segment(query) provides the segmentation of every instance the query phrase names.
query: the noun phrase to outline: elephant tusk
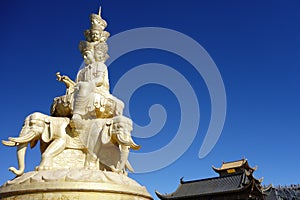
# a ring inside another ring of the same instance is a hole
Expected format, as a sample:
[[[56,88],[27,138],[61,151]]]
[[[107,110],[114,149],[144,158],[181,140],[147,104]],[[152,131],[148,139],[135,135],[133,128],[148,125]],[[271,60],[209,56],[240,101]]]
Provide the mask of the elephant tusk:
[[[133,173],[134,171],[134,170],[129,161],[127,160],[125,165],[128,170]]]
[[[127,135],[127,137],[130,137],[128,138],[124,138],[124,134],[118,134],[117,137],[120,143],[124,145],[130,146],[133,150],[138,150],[142,147],[141,146],[136,144],[132,139],[131,137]]]
[[[131,143],[130,147],[134,150],[140,150],[141,146],[137,144],[131,139]]]
[[[30,131],[29,134],[25,135],[21,137],[13,138],[15,137],[9,137],[8,139],[13,142],[20,143],[25,143],[31,141],[33,138],[34,140],[35,134],[35,132],[34,131]]]
[[[9,141],[2,140],[2,144],[6,146],[16,146],[19,144],[17,142]]]

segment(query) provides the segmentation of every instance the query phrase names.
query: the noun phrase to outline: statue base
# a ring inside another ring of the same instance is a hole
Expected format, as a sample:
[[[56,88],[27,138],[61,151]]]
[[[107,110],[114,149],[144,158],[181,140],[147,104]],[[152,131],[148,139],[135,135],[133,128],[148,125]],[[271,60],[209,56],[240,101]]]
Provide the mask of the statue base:
[[[42,200],[80,200],[93,199],[109,200],[113,199],[118,200],[153,200],[153,199],[144,186],[139,185],[136,181],[124,175],[115,173],[98,170],[81,170],[77,169],[71,170],[67,170],[35,171],[26,173],[19,177],[7,182],[2,186],[0,188],[0,199],[5,200],[25,200],[23,199],[33,200],[37,199]]]

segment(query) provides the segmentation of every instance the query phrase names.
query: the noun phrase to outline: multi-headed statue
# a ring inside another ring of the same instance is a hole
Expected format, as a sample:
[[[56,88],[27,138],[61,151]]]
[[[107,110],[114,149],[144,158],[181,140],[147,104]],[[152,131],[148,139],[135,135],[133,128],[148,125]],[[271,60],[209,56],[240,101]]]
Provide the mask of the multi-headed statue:
[[[79,49],[83,58],[84,62],[74,81],[67,76],[56,73],[57,80],[64,83],[66,87],[66,91],[64,95],[54,98],[51,108],[51,116],[36,112],[26,117],[22,128],[18,137],[9,137],[7,141],[1,141],[4,145],[17,147],[18,168],[12,167],[8,168],[17,176],[13,180],[7,181],[0,189],[0,199],[6,200],[39,199],[51,200],[66,199],[76,199],[80,200],[93,199],[153,200],[145,188],[127,176],[127,170],[133,171],[128,159],[130,149],[137,150],[141,147],[135,143],[131,137],[132,125],[132,120],[123,115],[124,103],[110,93],[107,67],[104,62],[109,58],[107,40],[110,35],[105,29],[108,24],[102,18],[99,10],[99,14],[94,14],[90,16],[91,27],[84,32],[85,40],[79,43]],[[34,171],[25,172],[25,156],[28,145],[32,148],[39,142],[40,143],[41,161]]]
[[[9,169],[20,177],[24,172],[24,162],[25,150],[28,143],[35,145],[37,140],[41,140],[42,150],[42,161],[36,170],[44,170],[75,167],[80,168],[82,167],[116,172],[126,174],[125,169],[133,170],[128,161],[129,148],[137,150],[141,147],[134,143],[131,137],[132,125],[132,121],[123,115],[124,103],[109,93],[109,83],[107,67],[105,63],[109,56],[107,55],[108,47],[106,42],[110,34],[105,29],[107,25],[106,21],[102,18],[99,10],[99,14],[90,14],[91,27],[83,33],[87,40],[79,42],[79,49],[84,60],[84,65],[79,71],[75,81],[71,80],[68,76],[61,76],[59,72],[56,74],[57,80],[66,84],[66,94],[55,98],[51,107],[51,117],[40,113],[35,113],[29,116],[26,120],[23,128],[18,138],[9,138],[9,141],[3,141],[3,144],[10,146],[18,146],[18,151],[19,169],[11,168]],[[67,160],[69,151],[81,151],[85,154],[84,163],[80,164],[71,163]],[[53,123],[59,128],[55,130],[51,128]]]
[[[72,119],[108,118],[122,114],[124,106],[122,101],[113,96],[109,92],[109,84],[107,67],[104,63],[109,56],[107,55],[108,47],[106,41],[110,34],[104,30],[107,25],[106,21],[102,19],[99,12],[99,15],[93,14],[90,15],[91,28],[85,31],[84,34],[87,40],[79,42],[79,48],[84,60],[84,67],[79,71],[75,82],[66,76],[61,76],[60,73],[57,73],[58,80],[64,82],[68,88],[65,96],[55,98],[51,111],[51,115],[61,117],[72,116]]]

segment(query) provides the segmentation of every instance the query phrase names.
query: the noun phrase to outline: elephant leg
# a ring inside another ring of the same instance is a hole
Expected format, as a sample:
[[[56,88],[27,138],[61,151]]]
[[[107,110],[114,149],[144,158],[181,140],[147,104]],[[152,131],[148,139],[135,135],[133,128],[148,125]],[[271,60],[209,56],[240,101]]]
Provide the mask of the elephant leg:
[[[20,143],[17,149],[17,151],[18,165],[19,169],[13,168],[15,167],[11,167],[8,169],[18,176],[20,176],[24,173],[25,165],[25,155],[28,144],[29,143],[22,143],[21,145]]]
[[[42,156],[41,162],[38,168],[36,169],[41,170],[51,169],[53,164],[52,165],[53,158],[60,154],[65,148],[66,144],[66,140],[64,139],[55,139],[55,140],[51,142],[51,143],[43,153]]]
[[[94,170],[98,170],[100,168],[99,164],[100,166],[99,160],[95,154],[91,154],[91,153],[87,151],[86,153],[86,157],[84,165],[84,168],[89,170],[94,169]]]
[[[129,152],[129,148],[130,148],[129,146],[119,145],[120,153],[120,160],[119,160],[116,168],[112,167],[112,171],[119,173],[122,173],[126,175],[127,174],[125,170],[125,167],[128,160]]]

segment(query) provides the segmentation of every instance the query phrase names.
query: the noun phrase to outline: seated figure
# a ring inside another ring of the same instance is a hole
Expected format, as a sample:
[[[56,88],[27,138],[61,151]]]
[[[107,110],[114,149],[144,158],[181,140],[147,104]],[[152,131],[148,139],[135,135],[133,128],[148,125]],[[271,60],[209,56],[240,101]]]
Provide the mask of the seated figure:
[[[85,34],[86,41],[80,41],[79,48],[84,60],[84,67],[79,71],[75,82],[66,76],[61,76],[59,72],[56,74],[58,81],[64,82],[67,88],[66,95],[55,98],[51,108],[51,115],[59,117],[68,117],[74,119],[85,119],[108,118],[113,118],[111,117],[122,115],[124,103],[109,93],[109,85],[107,67],[104,63],[109,57],[107,53],[108,49],[106,41],[110,34],[104,30],[107,25],[106,21],[99,15],[93,14],[90,16],[91,28],[85,31],[84,36]]]
[[[66,95],[54,99],[51,110],[51,115],[59,117],[72,117],[72,119],[86,119],[105,118],[109,118],[123,114],[124,103],[109,93],[109,85],[107,67],[101,60],[103,57],[103,51],[101,54],[101,45],[97,45],[84,41],[82,41],[79,46],[81,52],[84,59],[85,66],[79,71],[75,83],[68,76],[62,76],[58,73],[56,74],[59,81],[64,82],[67,88]]]

